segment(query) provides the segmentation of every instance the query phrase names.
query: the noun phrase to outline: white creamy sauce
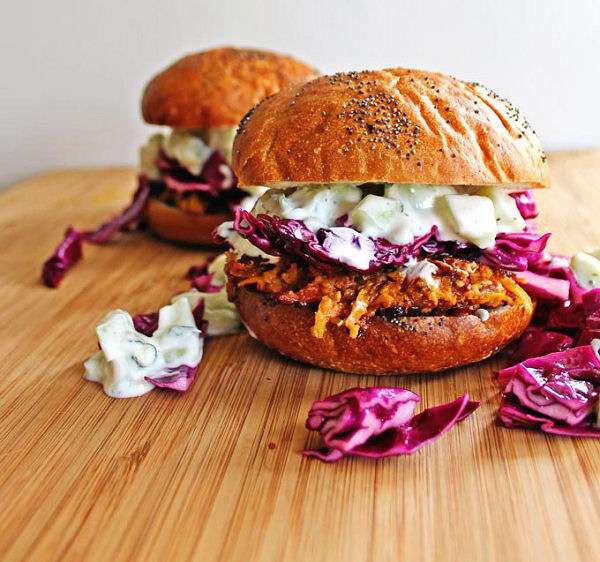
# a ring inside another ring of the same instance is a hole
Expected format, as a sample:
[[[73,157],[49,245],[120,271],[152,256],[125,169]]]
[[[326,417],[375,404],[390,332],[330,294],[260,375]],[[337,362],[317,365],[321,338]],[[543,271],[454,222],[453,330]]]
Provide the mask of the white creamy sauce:
[[[359,235],[355,230],[348,227],[332,227],[328,236],[324,239],[323,244],[324,249],[334,258],[347,265],[364,270],[368,269],[371,261],[375,256],[375,247],[372,241],[368,238]]]
[[[194,290],[177,295],[172,300],[173,303],[183,300],[187,301],[192,309],[197,305],[200,300],[204,300],[204,312],[203,319],[207,321],[208,327],[206,332],[208,336],[216,336],[232,334],[239,332],[241,328],[241,321],[235,305],[228,300],[226,289],[223,287],[220,291],[212,293],[207,293]]]
[[[411,243],[415,237],[428,233],[433,226],[437,226],[441,240],[453,240],[468,241],[482,248],[492,247],[499,232],[517,232],[525,229],[525,223],[519,213],[514,199],[500,189],[491,187],[470,189],[459,187],[387,184],[383,196],[369,194],[365,196],[360,188],[353,184],[309,185],[289,191],[271,190],[259,199],[252,214],[266,213],[288,219],[302,220],[311,231],[334,227],[337,219],[347,214],[351,226],[366,236],[373,238],[384,238],[391,242],[401,244]]]
[[[268,191],[268,188],[264,186],[240,186],[238,187],[249,194],[240,201],[239,206],[242,209],[249,212],[253,209],[257,201],[262,195]]]
[[[156,181],[160,179],[161,175],[160,169],[158,168],[157,164],[164,137],[162,134],[158,133],[150,137],[146,144],[141,147],[139,151],[139,170],[141,174],[146,176],[150,180]]]
[[[180,165],[185,168],[193,175],[199,175],[206,162],[213,151],[202,139],[185,131],[177,130],[173,130],[168,136],[163,138],[162,148],[167,155],[171,158],[177,160]]]
[[[196,367],[202,358],[203,342],[196,327],[189,303],[184,299],[160,309],[158,328],[150,338],[136,331],[131,316],[123,310],[116,310],[110,313],[97,325],[96,329],[100,350],[84,363],[84,378],[101,384],[108,395],[117,398],[140,396],[153,389],[154,385],[146,381],[146,378],[160,378],[169,374],[168,369],[184,365]]]
[[[192,135],[199,137],[213,150],[217,150],[221,152],[229,163],[231,160],[233,142],[237,131],[237,127],[216,127],[214,128],[195,130],[188,130],[187,132]]]
[[[410,244],[417,237],[428,233],[436,225],[441,240],[468,241],[483,249],[493,246],[499,232],[522,232],[526,226],[512,197],[497,187],[464,187],[386,184],[383,195],[366,194],[355,184],[325,184],[304,186],[285,190],[269,190],[260,198],[252,210],[253,215],[267,214],[287,219],[301,220],[313,233],[324,227],[333,233],[325,241],[331,254],[348,265],[365,271],[373,256],[374,248],[369,239],[382,238],[397,244]],[[225,223],[219,233],[227,239],[236,253],[270,258],[232,231],[232,223]],[[347,226],[363,235],[362,240],[351,244],[342,243],[349,238]],[[346,227],[336,226],[340,218],[345,216]]]
[[[349,213],[362,199],[362,192],[356,185],[346,184],[335,184],[331,185],[311,185],[288,191],[270,190],[258,200],[252,212],[257,215],[262,213],[302,221],[311,231],[315,232],[322,228],[329,228],[335,226],[336,219]]]
[[[485,322],[490,318],[490,314],[488,310],[481,308],[475,311],[475,315],[483,322]]]
[[[410,280],[418,278],[422,279],[426,282],[428,286],[437,288],[439,285],[439,280],[434,278],[433,276],[438,270],[437,266],[428,260],[422,260],[418,261],[414,259],[406,263],[406,278]]]
[[[494,245],[496,236],[498,232],[495,217],[494,206],[491,200],[485,196],[461,194],[444,195],[441,203],[446,209],[451,222],[451,227],[457,235],[481,248],[486,248]],[[445,231],[444,238],[449,235]]]
[[[226,274],[224,268],[226,261],[226,253],[222,253],[211,262],[208,267],[208,272],[213,275],[212,280],[212,284],[217,285],[224,285],[220,291],[212,293],[207,293],[193,290],[177,295],[172,300],[172,304],[182,299],[186,300],[192,311],[196,306],[200,300],[204,300],[204,310],[203,319],[208,322],[207,335],[214,336],[231,334],[239,332],[241,328],[241,320],[234,304],[229,302],[225,285],[227,281]]]
[[[223,252],[213,259],[213,260],[209,265],[207,269],[209,274],[212,274],[212,285],[225,285],[227,281],[227,276],[225,272],[225,266],[227,259],[227,253]]]

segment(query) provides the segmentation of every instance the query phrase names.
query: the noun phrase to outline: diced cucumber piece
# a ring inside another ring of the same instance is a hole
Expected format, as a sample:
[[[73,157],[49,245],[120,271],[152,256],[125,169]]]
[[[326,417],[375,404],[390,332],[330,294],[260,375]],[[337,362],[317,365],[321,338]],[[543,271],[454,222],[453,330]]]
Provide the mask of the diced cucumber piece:
[[[452,194],[441,197],[456,231],[461,237],[481,248],[491,247],[495,242],[495,237],[497,233],[496,222],[493,203],[489,198],[476,195],[467,195]]]
[[[594,255],[584,252],[579,252],[574,255],[571,260],[571,268],[579,285],[585,289],[591,289],[600,287],[600,260],[596,256],[600,252],[596,251]]]
[[[526,224],[519,211],[514,199],[503,190],[493,186],[485,186],[478,190],[477,194],[483,196],[487,197],[493,202],[498,232],[520,232],[525,228]]]

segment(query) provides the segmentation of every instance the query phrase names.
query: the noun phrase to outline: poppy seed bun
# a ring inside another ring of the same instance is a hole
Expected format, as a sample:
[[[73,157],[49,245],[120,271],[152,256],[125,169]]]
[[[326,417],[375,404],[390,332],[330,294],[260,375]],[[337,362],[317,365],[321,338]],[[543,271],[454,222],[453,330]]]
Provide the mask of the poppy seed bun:
[[[314,312],[305,307],[278,303],[268,296],[241,286],[236,293],[236,303],[242,319],[251,334],[264,344],[288,357],[325,368],[349,373],[383,375],[388,374],[403,374],[440,371],[483,360],[502,348],[522,334],[531,320],[533,305],[525,293],[516,304],[492,310],[486,322],[473,314],[454,316],[426,316],[404,317],[395,322],[376,315],[369,319],[356,339],[352,339],[344,328],[329,325],[323,338],[316,338],[310,333],[314,322]]]
[[[291,57],[266,51],[225,47],[187,55],[156,75],[146,86],[142,100],[142,112],[144,120],[151,124],[180,128],[201,129],[236,126],[247,111],[264,98],[291,84],[305,81],[319,74],[316,70]]]
[[[223,213],[215,214],[207,214],[189,213],[166,204],[151,196],[146,205],[144,217],[150,229],[160,238],[184,243],[215,246],[216,244],[213,238],[213,232],[220,224],[231,219],[231,215]]]
[[[399,68],[385,70],[343,73],[321,77],[264,100],[243,119],[234,142],[233,167],[241,185],[263,185],[280,188],[306,183],[373,182],[461,185],[497,185],[540,187],[548,185],[546,157],[534,132],[521,113],[507,101],[480,85],[461,81],[444,74]]]

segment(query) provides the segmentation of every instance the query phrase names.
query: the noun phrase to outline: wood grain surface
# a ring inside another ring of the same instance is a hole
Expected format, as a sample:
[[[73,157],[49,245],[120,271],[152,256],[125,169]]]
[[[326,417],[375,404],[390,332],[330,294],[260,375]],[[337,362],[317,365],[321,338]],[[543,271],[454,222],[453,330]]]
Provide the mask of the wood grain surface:
[[[245,334],[210,340],[193,389],[184,396],[157,390],[137,399],[117,400],[105,396],[99,386],[82,380],[82,361],[95,350],[94,324],[109,310],[119,307],[135,312],[154,310],[188,285],[183,277],[188,265],[201,259],[203,252],[166,245],[141,233],[126,235],[106,247],[85,247],[85,259],[68,275],[60,290],[48,290],[38,282],[40,266],[69,224],[87,228],[106,218],[127,201],[135,183],[131,169],[59,171],[32,178],[0,194],[0,348],[0,561],[301,561],[460,560],[465,561],[600,560],[600,442],[554,438],[539,433],[501,428],[493,421],[499,398],[491,376],[502,362],[502,357],[440,375],[397,378],[342,375],[294,363],[274,355]],[[303,427],[311,401],[350,387],[377,384],[405,386],[421,394],[425,406],[447,401],[466,391],[483,403],[480,411],[438,441],[414,455],[380,460],[349,459],[330,465],[301,457],[300,450],[317,442]],[[539,193],[542,228],[553,230],[552,250],[566,252],[600,244],[600,150],[550,155],[554,189]]]

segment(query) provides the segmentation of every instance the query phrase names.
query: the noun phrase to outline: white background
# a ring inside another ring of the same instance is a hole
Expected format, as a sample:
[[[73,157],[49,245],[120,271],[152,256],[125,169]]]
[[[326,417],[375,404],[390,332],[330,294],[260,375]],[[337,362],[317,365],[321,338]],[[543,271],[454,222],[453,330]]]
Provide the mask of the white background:
[[[138,146],[151,131],[141,121],[137,104],[146,79],[185,52],[226,44],[269,48],[293,54],[327,72],[348,69],[408,66],[445,71],[460,78],[481,81],[518,104],[537,129],[547,149],[558,149],[600,146],[600,0],[469,0],[464,2],[411,0],[266,0],[258,1],[228,0],[200,1],[184,0],[23,0],[3,4],[0,19],[0,186],[49,168],[134,163]]]

